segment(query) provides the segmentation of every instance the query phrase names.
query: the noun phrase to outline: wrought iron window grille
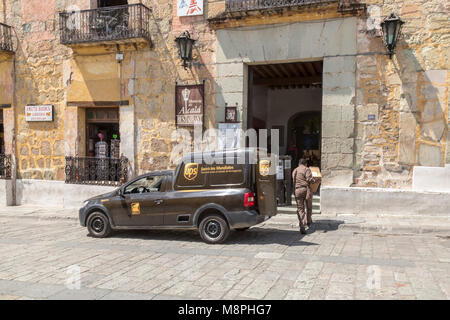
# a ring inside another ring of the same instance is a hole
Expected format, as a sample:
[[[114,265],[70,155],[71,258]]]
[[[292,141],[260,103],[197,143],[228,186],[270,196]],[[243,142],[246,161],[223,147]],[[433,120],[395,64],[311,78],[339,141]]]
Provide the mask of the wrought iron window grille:
[[[60,13],[60,21],[61,43],[66,44],[71,44],[121,40],[137,38],[142,38],[151,41],[150,32],[150,19],[151,9],[142,4],[132,4],[128,5],[105,7],[94,9]]]
[[[66,161],[65,172],[66,176],[65,183],[72,184],[83,184],[106,185],[118,186],[128,181],[128,165],[129,161],[126,157],[116,158],[77,157],[66,157]]]
[[[0,23],[0,51],[14,52],[13,51],[12,34],[12,28],[6,24]]]
[[[11,179],[11,166],[12,162],[11,159],[11,155],[4,154],[0,154],[0,179]]]

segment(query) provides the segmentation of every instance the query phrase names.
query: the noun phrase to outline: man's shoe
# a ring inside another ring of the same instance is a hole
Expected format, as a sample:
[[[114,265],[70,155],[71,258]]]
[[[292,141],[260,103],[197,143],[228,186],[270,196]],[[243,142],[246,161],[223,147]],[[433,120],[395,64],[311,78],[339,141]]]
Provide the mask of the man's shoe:
[[[307,233],[305,228],[304,227],[300,227],[300,233],[302,234],[306,234]]]

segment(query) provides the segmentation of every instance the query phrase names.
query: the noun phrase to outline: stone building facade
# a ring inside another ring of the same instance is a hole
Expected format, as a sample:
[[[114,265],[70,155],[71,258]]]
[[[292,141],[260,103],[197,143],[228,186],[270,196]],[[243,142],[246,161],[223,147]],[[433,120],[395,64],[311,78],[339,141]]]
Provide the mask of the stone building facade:
[[[355,1],[295,1],[277,9],[275,0],[271,6],[249,7],[249,1],[224,0],[204,0],[204,14],[190,17],[177,17],[177,0],[128,0],[126,5],[143,4],[149,16],[148,23],[149,38],[138,36],[110,41],[93,40],[82,43],[63,40],[60,12],[94,10],[107,1],[85,0],[0,0],[0,22],[11,26],[13,50],[0,52],[0,103],[2,107],[5,153],[12,155],[13,176],[18,190],[26,185],[66,180],[66,157],[88,157],[87,123],[90,111],[109,107],[117,110],[121,155],[128,159],[129,176],[154,170],[171,168],[170,153],[175,143],[171,135],[175,127],[175,85],[204,83],[204,128],[215,128],[225,120],[225,106],[237,106],[238,120],[244,130],[252,127],[249,117],[250,70],[252,66],[317,61],[321,64],[321,121],[320,148],[324,185],[342,187],[412,188],[415,167],[435,167],[440,170],[450,162],[449,67],[450,37],[449,4],[440,0],[386,1],[377,0]],[[393,11],[405,22],[394,56],[390,59],[383,43],[380,22]],[[174,39],[186,29],[196,40],[190,68],[183,68]],[[53,122],[26,122],[24,109],[26,105],[53,105]],[[23,191],[14,190],[15,197]],[[80,27],[74,19],[75,30]],[[117,53],[124,55],[118,61]]]

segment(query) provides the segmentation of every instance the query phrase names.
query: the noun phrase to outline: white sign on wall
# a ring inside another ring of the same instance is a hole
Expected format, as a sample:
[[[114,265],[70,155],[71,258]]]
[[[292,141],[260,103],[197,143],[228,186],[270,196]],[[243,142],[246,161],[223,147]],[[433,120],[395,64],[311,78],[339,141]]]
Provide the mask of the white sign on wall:
[[[25,110],[26,120],[27,122],[46,121],[53,121],[53,106],[51,105],[28,105],[30,106],[25,106]]]
[[[203,0],[177,0],[177,15],[181,17],[186,16],[190,16],[203,15]]]

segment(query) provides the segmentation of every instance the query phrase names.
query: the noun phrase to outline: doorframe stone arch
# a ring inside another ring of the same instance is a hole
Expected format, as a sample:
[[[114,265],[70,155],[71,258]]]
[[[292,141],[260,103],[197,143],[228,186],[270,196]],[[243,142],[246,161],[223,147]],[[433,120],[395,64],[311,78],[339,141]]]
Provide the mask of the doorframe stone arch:
[[[247,129],[248,83],[248,65],[300,61],[323,60],[322,123],[322,159],[323,185],[348,187],[353,184],[354,165],[355,117],[357,34],[357,17],[347,17],[345,18],[300,22],[280,25],[260,26],[220,29],[216,33],[216,123],[224,121],[225,104],[238,106],[238,118],[241,122],[243,130]]]

